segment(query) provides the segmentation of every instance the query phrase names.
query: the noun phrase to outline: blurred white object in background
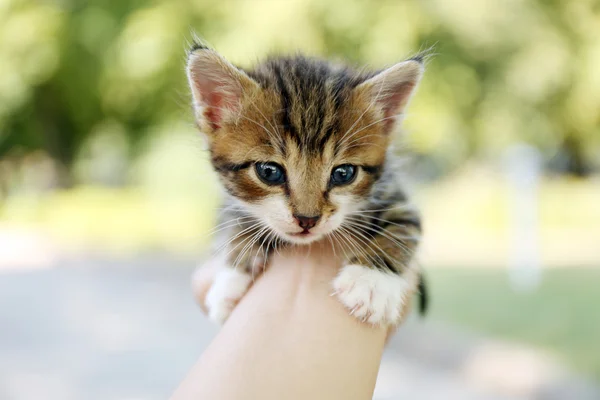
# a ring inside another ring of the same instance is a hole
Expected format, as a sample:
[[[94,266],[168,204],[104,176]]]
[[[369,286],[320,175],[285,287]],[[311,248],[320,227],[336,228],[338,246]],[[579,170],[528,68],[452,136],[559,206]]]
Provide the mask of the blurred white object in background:
[[[38,231],[22,228],[12,227],[5,224],[0,224],[0,273],[7,272],[11,272],[17,269],[35,269],[48,268],[53,266],[58,258],[59,252],[50,237]]]
[[[541,175],[542,161],[539,151],[533,147],[523,143],[519,143],[510,147],[506,150],[503,158],[505,171],[509,187],[509,208],[508,212],[510,241],[508,258],[509,276],[512,284],[515,289],[527,291],[535,289],[539,285],[541,274],[538,227],[538,215],[539,211],[538,188]]]

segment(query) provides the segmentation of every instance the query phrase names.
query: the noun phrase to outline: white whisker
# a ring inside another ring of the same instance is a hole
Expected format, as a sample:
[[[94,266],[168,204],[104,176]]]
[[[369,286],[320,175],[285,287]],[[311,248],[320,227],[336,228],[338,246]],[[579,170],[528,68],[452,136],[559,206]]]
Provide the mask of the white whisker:
[[[349,229],[352,228],[348,226],[344,228],[348,234],[356,241],[360,241],[363,245],[367,247],[367,249],[373,249],[371,245],[375,243],[372,242],[373,238],[368,238],[364,235],[354,228],[355,229]],[[360,249],[364,257],[369,260],[369,259],[374,258],[363,249]],[[374,256],[378,258],[383,265],[387,265],[383,259],[380,254],[376,251]],[[375,250],[381,250],[382,254],[389,255],[385,251],[375,244],[376,248]],[[356,234],[360,235],[361,237],[356,236]],[[357,246],[358,248],[358,243]]]
[[[387,222],[388,224],[396,226],[402,228],[408,228],[406,227],[408,226],[397,223],[392,222],[385,219],[379,218],[372,216],[365,216],[362,218],[347,216],[346,218],[350,220],[361,222],[364,222],[380,228],[385,229],[378,225],[368,221],[364,220],[364,218],[373,219],[384,222]]]
[[[408,252],[412,253],[413,250],[399,240],[418,240],[413,237],[400,238],[399,236],[398,238],[387,230],[380,227],[377,227],[380,229],[376,229],[368,225],[364,224],[357,223],[356,221],[348,221],[349,223],[361,228],[369,230],[376,234],[381,235],[385,237],[390,240],[399,247]]]

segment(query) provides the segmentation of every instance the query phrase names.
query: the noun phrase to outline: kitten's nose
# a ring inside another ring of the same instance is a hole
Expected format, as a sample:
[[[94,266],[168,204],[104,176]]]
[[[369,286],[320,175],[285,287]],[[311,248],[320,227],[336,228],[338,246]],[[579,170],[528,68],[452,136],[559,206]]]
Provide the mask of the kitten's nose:
[[[298,223],[299,226],[305,230],[308,230],[314,227],[317,223],[321,216],[319,215],[310,217],[301,215],[294,215],[294,217]]]

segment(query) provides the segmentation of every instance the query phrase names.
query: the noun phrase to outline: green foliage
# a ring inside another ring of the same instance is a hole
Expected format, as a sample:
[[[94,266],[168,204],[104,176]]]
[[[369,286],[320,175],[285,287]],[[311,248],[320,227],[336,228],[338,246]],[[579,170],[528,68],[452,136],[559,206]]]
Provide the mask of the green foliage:
[[[538,146],[548,158],[564,155],[572,172],[583,173],[600,157],[600,65],[600,5],[592,0],[572,2],[467,0],[368,1],[364,0],[211,1],[171,0],[144,1],[2,0],[0,8],[0,156],[18,156],[41,149],[69,170],[93,138],[108,126],[126,141],[128,156],[135,156],[141,140],[156,127],[177,119],[191,122],[183,69],[186,42],[194,30],[229,58],[243,66],[271,51],[302,51],[381,67],[434,44],[436,56],[429,62],[427,74],[407,120],[410,146],[443,169],[451,168],[471,156],[494,157],[505,145],[522,140]]]

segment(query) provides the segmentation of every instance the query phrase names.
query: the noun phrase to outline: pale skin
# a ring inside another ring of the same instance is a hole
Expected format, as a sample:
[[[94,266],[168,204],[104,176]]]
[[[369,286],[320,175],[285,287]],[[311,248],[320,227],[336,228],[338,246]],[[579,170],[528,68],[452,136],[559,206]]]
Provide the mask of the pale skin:
[[[341,260],[328,245],[318,243],[304,248],[274,254],[269,267],[242,299],[220,331],[173,395],[170,400],[218,399],[223,400],[253,399],[270,400],[288,399],[371,400],[388,328],[365,324],[350,316],[346,308],[333,296],[331,283],[341,266]],[[214,268],[202,269],[196,280],[196,295],[205,312],[204,299],[214,277]]]

